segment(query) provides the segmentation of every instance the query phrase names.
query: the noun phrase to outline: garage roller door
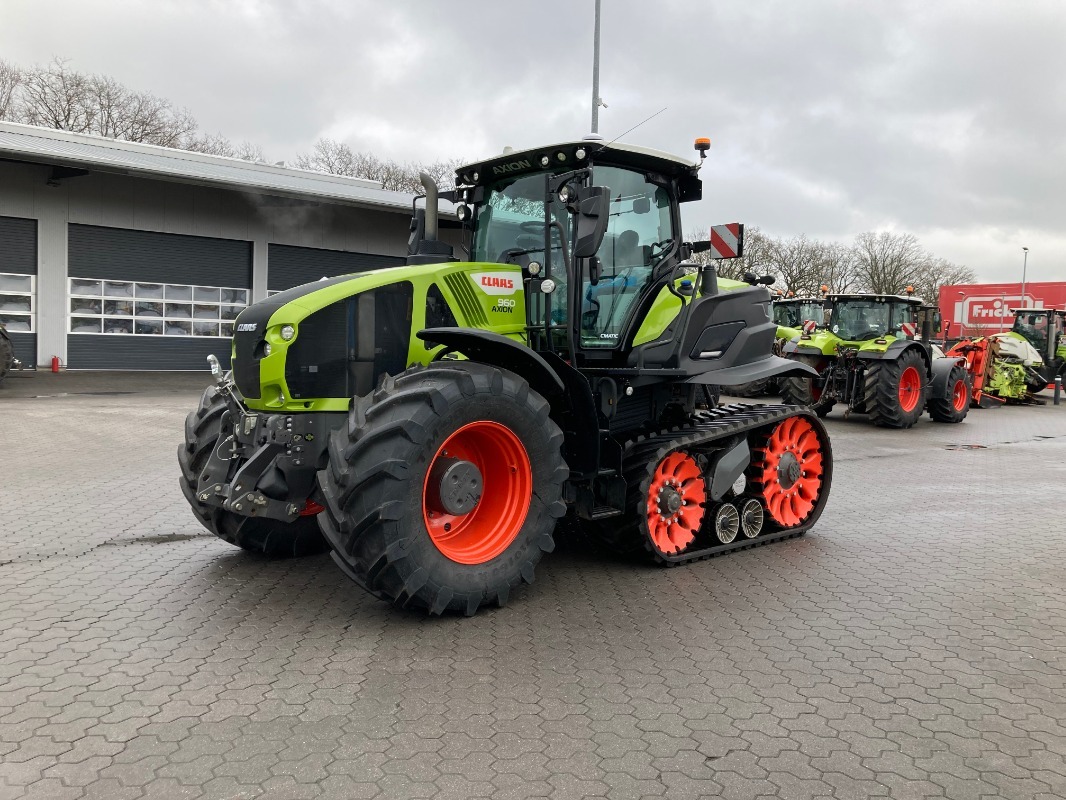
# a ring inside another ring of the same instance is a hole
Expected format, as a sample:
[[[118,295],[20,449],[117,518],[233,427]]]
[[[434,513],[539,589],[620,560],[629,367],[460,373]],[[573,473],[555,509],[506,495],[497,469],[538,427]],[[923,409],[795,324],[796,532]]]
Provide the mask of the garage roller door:
[[[403,265],[406,259],[400,257],[274,244],[270,244],[268,250],[268,290],[272,292],[281,291],[326,277]]]
[[[69,225],[69,304],[68,367],[75,369],[194,370],[206,369],[206,355],[213,353],[228,363],[233,318],[250,302],[252,251],[251,242],[83,225]]]
[[[13,343],[16,357],[28,368],[36,365],[36,303],[37,245],[37,220],[8,217],[0,217],[0,320],[6,327]]]

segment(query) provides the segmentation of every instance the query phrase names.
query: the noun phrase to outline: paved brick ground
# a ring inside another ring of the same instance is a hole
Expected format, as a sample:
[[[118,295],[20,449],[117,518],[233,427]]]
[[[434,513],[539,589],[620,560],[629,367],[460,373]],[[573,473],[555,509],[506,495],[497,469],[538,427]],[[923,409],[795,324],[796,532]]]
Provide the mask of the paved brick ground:
[[[1060,798],[1066,796],[1066,521],[1066,406],[976,412],[960,427],[924,423],[909,432],[879,431],[861,420],[829,419],[838,468],[830,503],[817,529],[804,538],[678,569],[641,568],[565,547],[542,562],[536,584],[503,609],[463,618],[425,620],[394,611],[351,586],[326,557],[280,563],[249,557],[206,534],[192,519],[177,488],[174,450],[202,377],[14,376],[0,392],[0,798],[517,798],[535,796],[794,798]]]

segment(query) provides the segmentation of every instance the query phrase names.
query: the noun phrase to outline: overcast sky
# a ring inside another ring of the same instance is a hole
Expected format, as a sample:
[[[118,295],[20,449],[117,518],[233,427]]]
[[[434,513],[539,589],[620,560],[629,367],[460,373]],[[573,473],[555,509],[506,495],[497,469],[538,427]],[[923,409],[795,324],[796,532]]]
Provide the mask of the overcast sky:
[[[848,240],[861,231],[888,229],[915,234],[933,254],[973,267],[982,279],[1021,279],[1023,244],[1030,248],[1028,280],[1066,280],[1066,3],[1061,0],[779,0],[603,0],[600,132],[611,139],[665,106],[667,110],[624,138],[629,142],[689,155],[694,136],[711,136],[712,149],[703,172],[705,201],[684,208],[686,229],[739,220],[773,235]],[[26,66],[62,55],[77,70],[106,73],[190,108],[206,130],[262,144],[271,160],[291,159],[325,135],[395,159],[480,158],[500,151],[579,137],[590,130],[593,0],[463,0],[336,0],[332,2],[229,0],[0,0],[0,57]]]

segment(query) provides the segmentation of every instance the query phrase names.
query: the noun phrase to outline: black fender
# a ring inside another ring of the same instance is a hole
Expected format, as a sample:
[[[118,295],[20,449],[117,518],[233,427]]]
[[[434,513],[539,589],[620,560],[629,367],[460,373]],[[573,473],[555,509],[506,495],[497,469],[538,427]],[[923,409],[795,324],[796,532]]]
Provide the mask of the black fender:
[[[687,383],[731,386],[767,378],[780,377],[819,377],[819,373],[810,366],[801,362],[769,354],[764,358],[750,362],[723,368],[707,370],[687,379]]]
[[[931,364],[932,378],[930,384],[930,397],[942,398],[948,396],[948,379],[952,370],[956,365],[960,365],[966,370],[966,358],[946,357],[933,359]]]
[[[520,375],[540,394],[550,400],[564,394],[566,389],[564,382],[543,357],[523,344],[499,334],[483,330],[452,327],[422,329],[415,335],[425,342],[443,345],[448,351],[457,352],[473,360],[502,367]]]
[[[906,351],[912,349],[917,350],[929,369],[931,360],[929,350],[919,341],[904,339],[895,339],[882,353],[867,351],[859,351],[857,357],[864,360],[896,360]]]

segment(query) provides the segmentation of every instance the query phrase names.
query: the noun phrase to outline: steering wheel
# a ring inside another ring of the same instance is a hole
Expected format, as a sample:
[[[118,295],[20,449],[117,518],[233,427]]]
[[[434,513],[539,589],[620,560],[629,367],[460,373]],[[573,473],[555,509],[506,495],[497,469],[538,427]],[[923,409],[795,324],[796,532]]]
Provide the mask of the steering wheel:
[[[662,248],[664,252],[670,246],[673,244],[674,240],[673,238],[668,238],[658,242],[653,243],[650,247],[650,255],[653,256],[658,255],[654,252],[655,248]]]

